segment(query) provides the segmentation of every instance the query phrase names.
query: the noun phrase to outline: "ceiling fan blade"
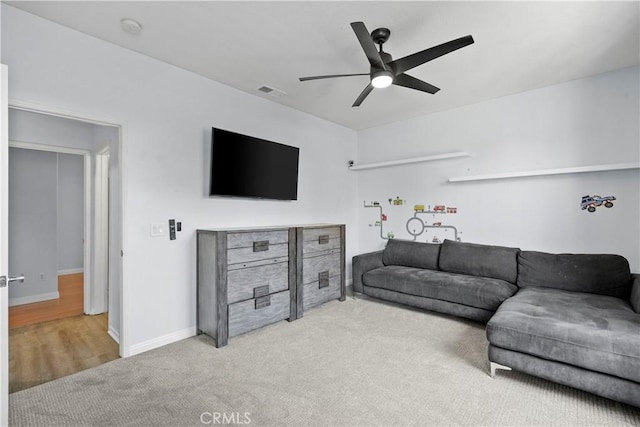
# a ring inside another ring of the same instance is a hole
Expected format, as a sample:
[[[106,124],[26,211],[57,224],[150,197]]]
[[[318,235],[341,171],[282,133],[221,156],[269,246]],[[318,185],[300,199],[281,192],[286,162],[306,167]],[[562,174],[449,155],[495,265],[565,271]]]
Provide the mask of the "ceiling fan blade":
[[[378,68],[383,69],[387,69],[372,39],[368,30],[363,22],[352,22],[350,25],[355,33],[371,65]]]
[[[359,76],[368,76],[371,74],[367,73],[359,73],[357,74],[345,74],[329,75],[315,76],[303,77],[299,78],[300,82],[305,81],[321,79],[336,78],[340,77]]]
[[[352,107],[356,107],[359,106],[370,93],[374,88],[371,83],[369,83],[355,101]]]
[[[395,76],[393,80],[393,84],[396,85],[425,92],[433,94],[441,89],[428,83],[416,78],[409,75],[403,73]]]
[[[469,35],[464,37],[441,44],[390,62],[389,65],[391,65],[397,76],[415,67],[454,51],[474,43],[473,37]]]

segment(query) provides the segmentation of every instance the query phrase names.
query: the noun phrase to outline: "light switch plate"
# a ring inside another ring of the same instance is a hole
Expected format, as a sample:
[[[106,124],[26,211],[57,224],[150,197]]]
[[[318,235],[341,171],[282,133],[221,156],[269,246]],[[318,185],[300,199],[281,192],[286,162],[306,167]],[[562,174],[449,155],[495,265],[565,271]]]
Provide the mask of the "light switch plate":
[[[161,237],[166,235],[166,227],[164,223],[152,223],[150,227],[150,233],[151,237]]]

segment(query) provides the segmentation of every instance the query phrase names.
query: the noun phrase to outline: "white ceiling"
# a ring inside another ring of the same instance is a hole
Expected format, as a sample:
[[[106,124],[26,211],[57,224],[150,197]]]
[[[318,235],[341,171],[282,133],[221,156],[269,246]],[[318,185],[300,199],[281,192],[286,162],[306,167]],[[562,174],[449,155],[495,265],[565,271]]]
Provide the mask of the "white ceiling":
[[[640,1],[510,2],[402,2],[322,1],[318,2],[172,1],[115,2],[75,1],[10,1],[5,3],[85,33],[172,64],[228,85],[354,129],[361,129],[433,112],[440,111],[638,64],[640,55]],[[369,81],[367,76],[300,82],[297,77],[313,75],[369,72],[369,64],[349,24],[354,21],[363,21],[370,31],[378,27],[389,27],[392,35],[384,47],[395,59],[468,34],[475,38],[474,44],[416,68],[407,73],[442,88],[437,94],[432,95],[396,86],[375,90],[360,107],[352,108],[352,103]],[[133,18],[143,25],[142,33],[135,36],[124,32],[119,25],[122,18]],[[284,96],[277,98],[255,91],[263,84],[286,92]]]

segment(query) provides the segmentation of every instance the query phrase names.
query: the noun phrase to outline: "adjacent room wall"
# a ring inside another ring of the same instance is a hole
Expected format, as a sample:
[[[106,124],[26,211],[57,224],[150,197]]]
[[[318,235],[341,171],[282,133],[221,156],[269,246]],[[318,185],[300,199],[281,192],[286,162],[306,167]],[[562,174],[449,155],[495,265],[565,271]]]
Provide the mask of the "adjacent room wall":
[[[25,281],[9,288],[9,305],[17,305],[58,298],[57,273],[58,269],[57,254],[57,153],[15,148],[9,148],[9,276],[24,275]]]
[[[556,252],[616,253],[626,256],[635,272],[640,271],[640,171],[636,170],[456,183],[447,183],[449,177],[466,176],[594,165],[639,162],[640,128],[639,68],[637,66],[591,77],[361,131],[358,136],[358,164],[362,164],[462,151],[470,152],[471,157],[356,172],[359,186],[359,200],[380,202],[388,219],[382,222],[385,234],[390,230],[398,238],[412,238],[406,227],[415,204],[452,206],[458,209],[456,214],[418,215],[430,224],[440,222],[457,226],[463,241],[519,247],[523,249]],[[375,250],[385,246],[375,221],[379,220],[377,208],[365,208],[361,205],[358,213],[361,251]],[[600,207],[593,214],[580,209],[581,196],[594,194],[617,196],[613,209]],[[453,230],[437,229],[418,235],[417,240],[453,239]],[[388,198],[407,200],[400,206],[388,203]]]
[[[357,253],[356,206],[356,176],[347,170],[346,163],[356,155],[356,132],[210,80],[77,32],[2,4],[2,62],[8,64],[10,72],[10,100],[20,100],[101,118],[106,121],[123,125],[122,145],[124,208],[123,275],[125,293],[123,297],[126,341],[125,355],[147,350],[194,334],[196,322],[196,228],[260,226],[325,222],[345,223],[347,227],[347,260]],[[207,197],[208,156],[212,125],[300,148],[299,200],[294,202],[239,200]],[[184,226],[176,241],[150,236],[150,224],[167,221],[171,218],[181,221]]]
[[[10,270],[13,275],[25,274],[25,282],[10,289],[10,305],[17,305],[59,298],[57,275],[82,272],[84,263],[84,160],[82,156],[11,147],[10,152],[10,181],[9,185],[10,209]]]
[[[85,209],[84,202],[84,159],[82,155],[66,154],[61,153],[57,155],[58,163],[58,221],[57,225],[58,235],[58,274],[70,274],[83,272],[84,260],[84,213]]]
[[[95,125],[89,123],[65,119],[58,117],[10,108],[9,111],[9,140],[13,142],[19,142],[52,146],[91,151],[95,150],[94,133]]]

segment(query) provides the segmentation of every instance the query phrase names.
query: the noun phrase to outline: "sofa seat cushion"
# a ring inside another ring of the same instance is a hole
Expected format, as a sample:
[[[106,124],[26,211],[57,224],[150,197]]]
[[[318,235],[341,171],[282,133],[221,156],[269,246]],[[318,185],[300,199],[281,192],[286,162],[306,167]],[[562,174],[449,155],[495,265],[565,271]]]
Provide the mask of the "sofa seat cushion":
[[[497,279],[477,277],[402,266],[386,266],[369,271],[363,275],[363,283],[367,286],[389,290],[406,294],[451,302],[488,310],[495,311],[503,301],[518,291],[516,285]]]
[[[530,287],[523,289],[503,303],[487,325],[487,338],[491,344],[499,347],[612,375],[640,382],[640,315],[634,312],[628,302],[614,297],[545,288]]]

